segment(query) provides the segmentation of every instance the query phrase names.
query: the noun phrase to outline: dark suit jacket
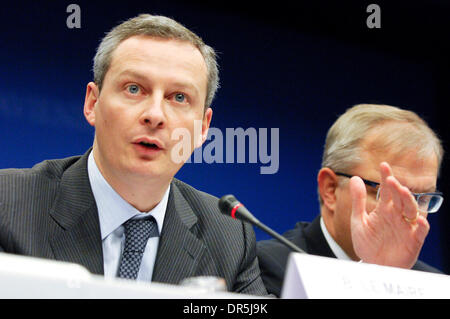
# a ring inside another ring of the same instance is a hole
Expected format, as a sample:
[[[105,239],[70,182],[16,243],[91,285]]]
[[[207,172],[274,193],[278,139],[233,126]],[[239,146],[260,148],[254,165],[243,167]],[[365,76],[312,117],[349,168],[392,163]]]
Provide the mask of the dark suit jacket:
[[[291,250],[276,240],[265,240],[257,243],[257,252],[262,276],[265,286],[269,293],[280,296],[288,259]],[[298,222],[293,230],[292,228],[282,235],[309,254],[333,258],[336,258],[328,244],[324,236],[320,227],[320,215],[311,222]],[[432,267],[421,261],[417,261],[412,269],[430,272],[443,273],[437,269]]]
[[[30,169],[12,169],[0,170],[0,251],[16,254],[59,260],[81,264],[94,274],[104,274],[102,246],[97,208],[88,178],[87,166],[88,150],[86,154],[63,159],[43,161]],[[256,256],[255,237],[252,226],[230,218],[220,213],[217,203],[217,198],[197,190],[179,180],[173,179],[171,186],[166,213],[153,273],[153,281],[174,284],[178,284],[182,279],[193,276],[218,276],[224,278],[229,291],[258,295],[267,294],[261,279]]]

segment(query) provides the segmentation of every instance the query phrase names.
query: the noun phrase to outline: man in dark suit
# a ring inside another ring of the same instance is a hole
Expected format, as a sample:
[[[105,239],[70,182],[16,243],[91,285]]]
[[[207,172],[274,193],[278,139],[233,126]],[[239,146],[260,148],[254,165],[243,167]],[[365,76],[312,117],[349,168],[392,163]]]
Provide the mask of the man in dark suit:
[[[29,169],[8,169],[0,171],[0,251],[77,263],[84,266],[93,273],[112,277],[133,278],[139,280],[178,284],[185,278],[196,276],[216,276],[224,279],[229,291],[258,295],[267,294],[261,279],[255,249],[255,237],[251,226],[228,218],[219,212],[216,198],[173,178],[193,151],[205,141],[212,116],[211,103],[218,86],[218,72],[214,50],[208,46],[196,35],[172,19],[160,16],[140,15],[113,28],[102,40],[94,60],[94,81],[87,84],[84,113],[89,124],[95,127],[94,146],[82,156],[45,161]]]
[[[367,105],[363,104],[354,106],[341,115],[328,132],[323,156],[322,167],[318,174],[318,189],[321,214],[311,222],[298,222],[293,229],[287,231],[284,235],[307,253],[322,256],[405,268],[433,272],[441,272],[417,259],[429,228],[426,217],[428,213],[435,213],[443,202],[443,195],[435,190],[443,153],[441,143],[435,134],[422,119],[412,112],[385,105]],[[264,282],[268,292],[280,297],[290,249],[273,239],[257,242],[257,253]]]

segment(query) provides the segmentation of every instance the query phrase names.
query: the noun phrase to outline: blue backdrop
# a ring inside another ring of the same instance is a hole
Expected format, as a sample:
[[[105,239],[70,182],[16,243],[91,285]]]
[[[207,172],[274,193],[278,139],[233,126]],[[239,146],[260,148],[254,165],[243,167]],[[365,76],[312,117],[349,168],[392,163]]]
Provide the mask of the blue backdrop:
[[[279,128],[279,171],[271,175],[260,175],[261,163],[186,164],[176,177],[216,196],[232,193],[246,205],[260,220],[279,232],[289,229],[299,220],[311,221],[319,212],[316,188],[316,175],[320,167],[322,149],[327,131],[338,115],[354,104],[369,102],[390,104],[412,109],[428,121],[447,143],[448,131],[440,116],[447,105],[448,80],[442,75],[449,70],[445,60],[444,34],[448,31],[443,12],[450,7],[442,1],[428,1],[426,6],[401,3],[396,7],[379,2],[382,10],[382,28],[377,31],[366,27],[366,7],[370,2],[350,1],[345,5],[319,0],[315,5],[298,3],[294,6],[284,2],[249,5],[234,2],[223,5],[198,2],[184,3],[176,1],[93,2],[89,1],[18,1],[2,5],[0,19],[2,34],[0,41],[0,168],[15,167],[29,167],[42,160],[84,153],[92,144],[94,131],[85,121],[82,112],[86,84],[92,80],[92,59],[101,36],[120,21],[144,12],[172,17],[196,32],[210,45],[218,51],[222,86],[213,104],[214,115],[211,125],[225,133],[226,128],[267,128],[270,136],[270,128]],[[449,274],[449,238],[446,229],[449,225],[446,201],[440,213],[429,217],[431,229],[420,258]],[[72,2],[81,7],[81,28],[68,29],[66,8]],[[440,187],[447,190],[448,176],[444,167]],[[266,239],[267,235],[256,229],[257,239]]]

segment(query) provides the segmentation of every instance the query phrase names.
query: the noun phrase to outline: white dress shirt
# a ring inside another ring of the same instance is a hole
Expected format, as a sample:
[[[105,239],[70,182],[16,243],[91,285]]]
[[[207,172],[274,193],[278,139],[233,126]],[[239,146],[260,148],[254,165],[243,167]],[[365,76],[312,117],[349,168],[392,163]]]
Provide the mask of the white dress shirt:
[[[88,159],[88,171],[89,179],[98,210],[102,242],[103,253],[104,271],[105,278],[113,278],[117,276],[119,266],[125,241],[124,228],[123,223],[132,218],[144,218],[152,215],[155,219],[157,223],[159,233],[161,233],[169,195],[170,184],[159,204],[154,208],[148,212],[141,212],[135,208],[122,198],[107,182],[99,170],[94,159],[93,152],[91,152]],[[137,279],[141,281],[151,281],[159,241],[159,237],[151,237],[148,241],[145,249]]]

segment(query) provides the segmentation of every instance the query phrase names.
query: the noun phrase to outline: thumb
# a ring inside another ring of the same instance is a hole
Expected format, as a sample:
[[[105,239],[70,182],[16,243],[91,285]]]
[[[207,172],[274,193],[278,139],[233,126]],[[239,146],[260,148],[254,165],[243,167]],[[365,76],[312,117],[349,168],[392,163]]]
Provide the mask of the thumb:
[[[353,176],[350,180],[350,193],[352,201],[352,218],[356,218],[362,220],[364,213],[366,209],[366,196],[367,198],[366,189],[364,183],[361,178],[357,176]]]

